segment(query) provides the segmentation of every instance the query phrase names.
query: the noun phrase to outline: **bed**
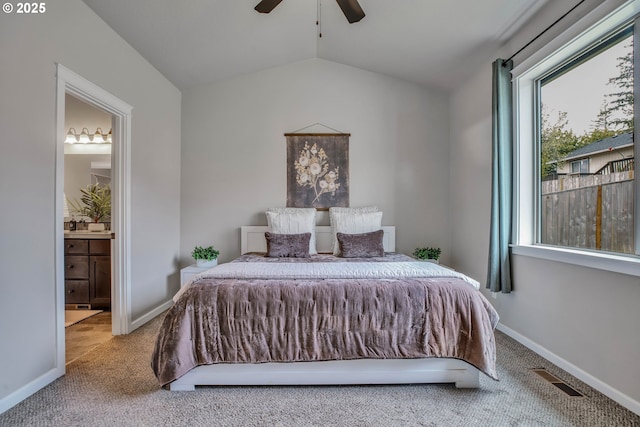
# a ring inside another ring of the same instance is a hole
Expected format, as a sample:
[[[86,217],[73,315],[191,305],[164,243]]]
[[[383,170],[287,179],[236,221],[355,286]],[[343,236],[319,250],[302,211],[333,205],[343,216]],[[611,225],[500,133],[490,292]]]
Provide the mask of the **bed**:
[[[341,384],[453,383],[460,388],[478,388],[480,372],[496,380],[494,329],[498,321],[497,313],[477,289],[477,282],[450,269],[395,253],[395,227],[384,227],[383,257],[343,258],[321,252],[332,252],[332,226],[315,227],[317,254],[298,259],[264,257],[266,226],[241,227],[241,247],[243,255],[229,263],[220,265],[197,276],[176,295],[174,304],[165,316],[157,338],[152,359],[152,367],[160,384],[170,390],[192,390],[201,385],[318,385]],[[303,290],[289,301],[284,296]]]

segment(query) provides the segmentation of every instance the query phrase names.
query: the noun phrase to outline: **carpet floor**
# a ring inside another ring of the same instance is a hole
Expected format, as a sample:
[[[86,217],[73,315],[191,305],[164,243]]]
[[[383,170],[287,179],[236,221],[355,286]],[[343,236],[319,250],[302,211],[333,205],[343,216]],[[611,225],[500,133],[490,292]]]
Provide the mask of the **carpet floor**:
[[[171,392],[160,388],[150,368],[150,355],[161,318],[157,318],[128,336],[116,336],[67,366],[67,374],[0,416],[0,425],[5,426],[591,426],[640,426],[640,417],[613,402],[500,332],[496,332],[499,382],[481,375],[481,388],[471,390],[457,389],[451,385],[330,386],[201,387],[192,392]],[[532,371],[531,368],[543,368],[581,393],[585,397],[571,397]]]

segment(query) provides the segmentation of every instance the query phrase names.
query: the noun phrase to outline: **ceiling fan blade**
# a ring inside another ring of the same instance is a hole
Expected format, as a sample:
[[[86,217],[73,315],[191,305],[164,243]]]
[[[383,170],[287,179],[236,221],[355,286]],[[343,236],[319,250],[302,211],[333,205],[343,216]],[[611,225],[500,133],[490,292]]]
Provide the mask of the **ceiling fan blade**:
[[[255,10],[261,13],[268,13],[272,11],[282,0],[262,0],[259,4],[255,6]]]
[[[363,10],[359,4],[357,0],[336,0],[338,4],[342,10],[349,23],[357,22],[364,18],[365,14]]]

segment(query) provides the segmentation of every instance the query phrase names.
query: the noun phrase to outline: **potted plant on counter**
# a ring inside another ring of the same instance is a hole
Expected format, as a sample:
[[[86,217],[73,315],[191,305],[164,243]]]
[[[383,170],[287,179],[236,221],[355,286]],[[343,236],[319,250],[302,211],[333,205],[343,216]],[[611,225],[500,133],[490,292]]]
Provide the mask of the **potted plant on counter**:
[[[413,253],[413,256],[418,259],[423,260],[439,263],[439,258],[441,254],[441,248],[424,247],[422,248],[416,248]]]
[[[93,222],[88,225],[88,231],[105,231],[105,225],[99,222],[104,218],[110,216],[111,212],[111,191],[109,186],[102,186],[98,183],[89,185],[81,190],[82,195],[80,199],[68,200],[69,207],[71,212],[78,215],[91,218]]]
[[[212,246],[204,247],[196,246],[191,254],[196,261],[196,265],[199,267],[213,267],[217,265],[217,258],[220,252]]]

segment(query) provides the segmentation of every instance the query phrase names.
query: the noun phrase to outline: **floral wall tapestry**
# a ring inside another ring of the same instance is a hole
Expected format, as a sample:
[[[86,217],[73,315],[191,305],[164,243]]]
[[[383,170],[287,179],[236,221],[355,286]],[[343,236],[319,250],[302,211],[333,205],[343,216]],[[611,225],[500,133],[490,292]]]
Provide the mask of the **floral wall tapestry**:
[[[348,151],[350,134],[285,134],[287,141],[287,207],[313,207],[321,210],[325,210],[332,206],[349,207],[349,164]]]

